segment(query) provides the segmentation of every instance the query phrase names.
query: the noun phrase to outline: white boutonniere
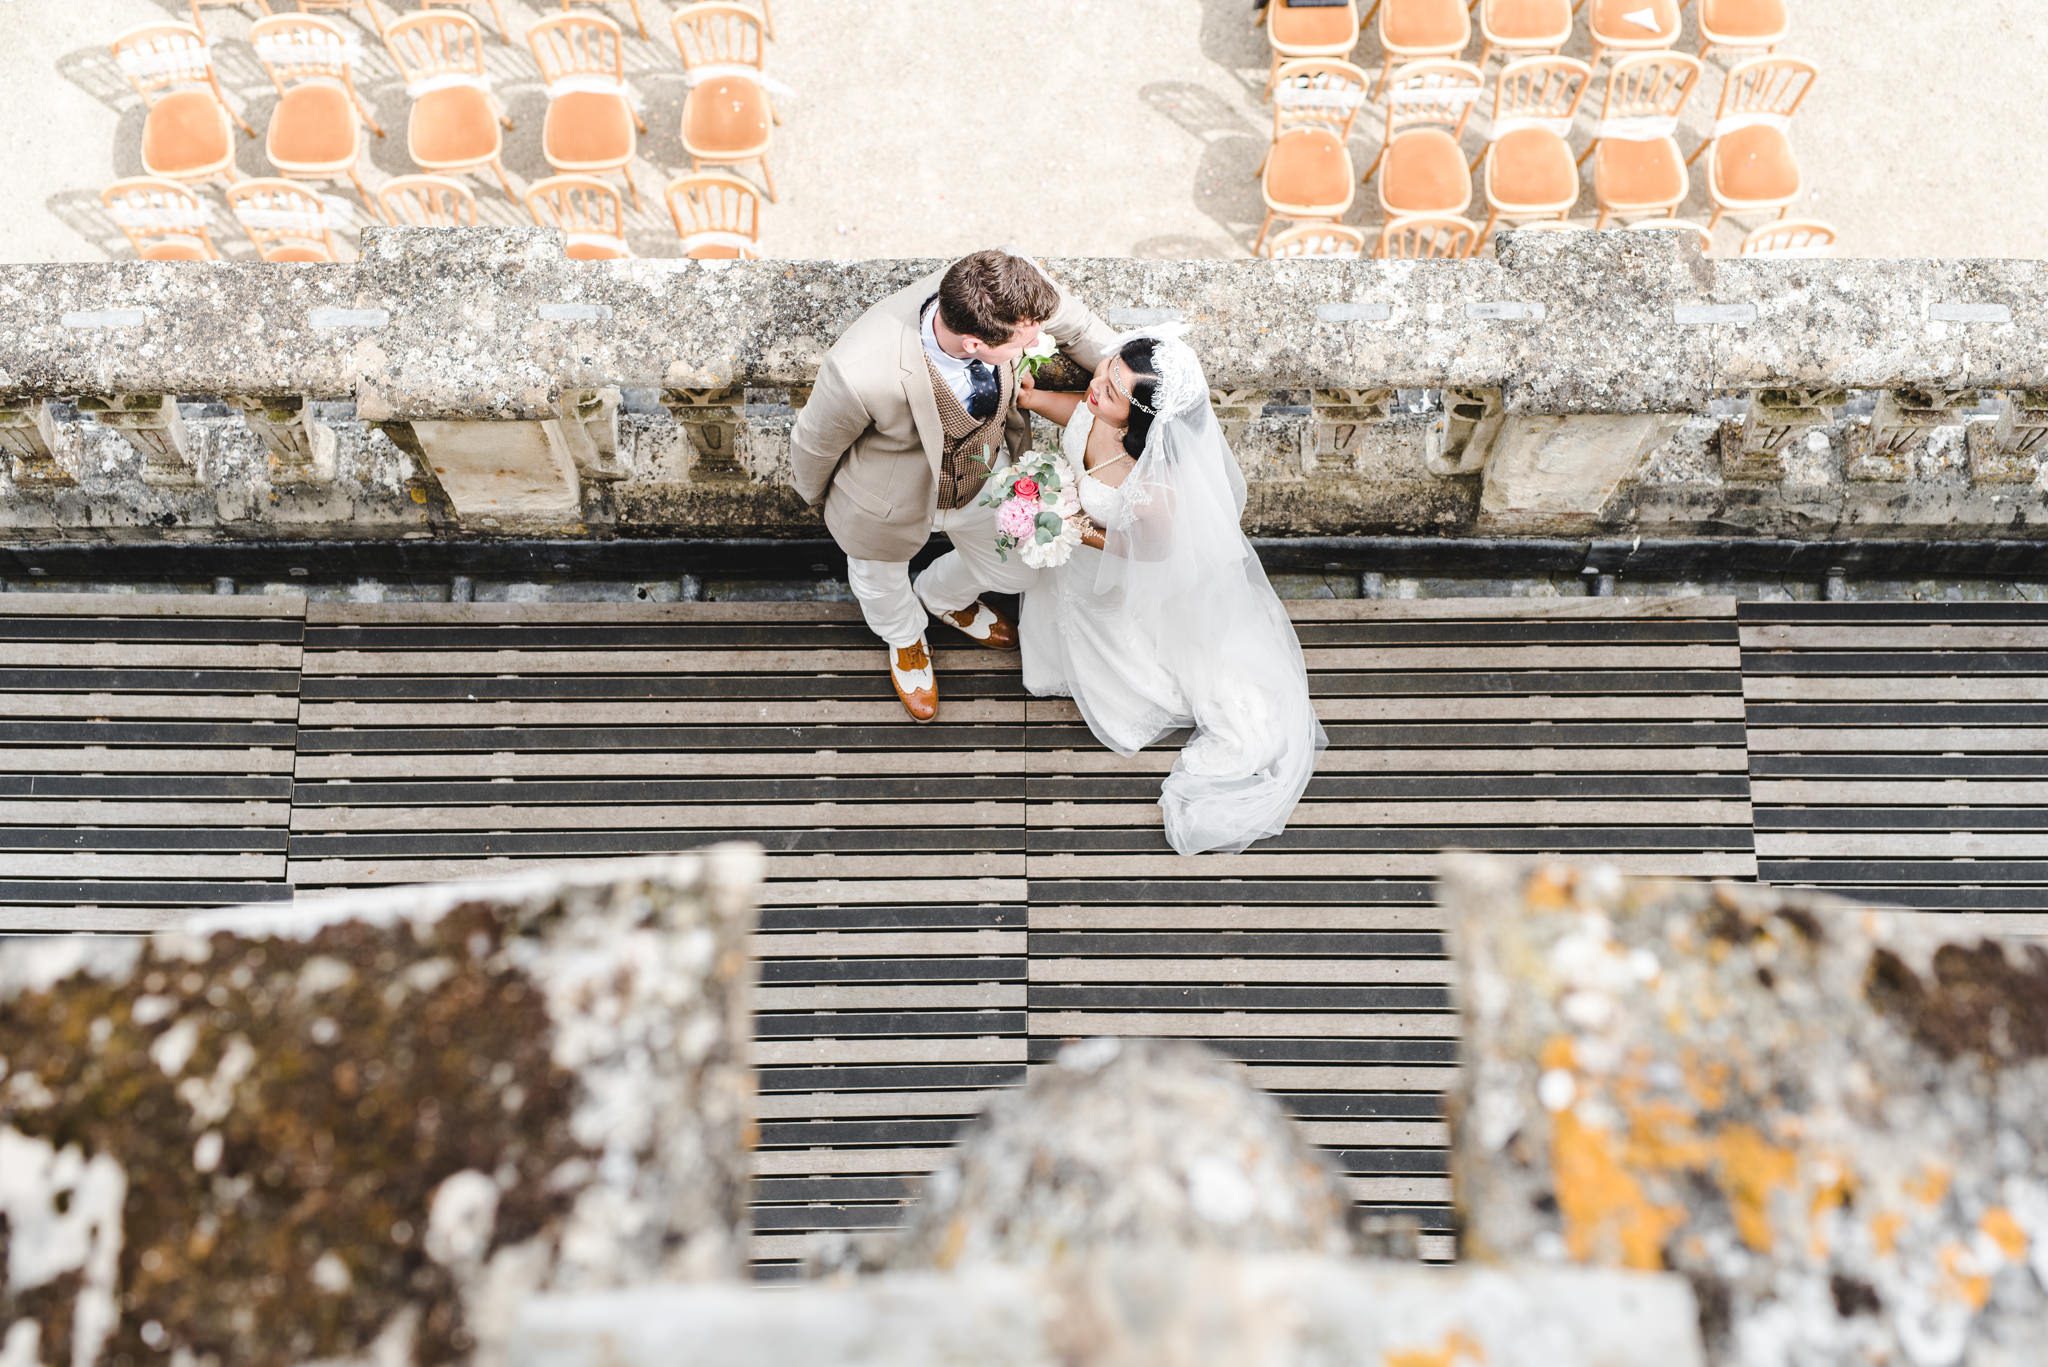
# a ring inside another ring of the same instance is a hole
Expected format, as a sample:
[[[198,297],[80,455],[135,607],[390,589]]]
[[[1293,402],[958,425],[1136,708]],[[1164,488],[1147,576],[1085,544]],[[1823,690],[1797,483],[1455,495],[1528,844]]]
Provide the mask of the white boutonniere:
[[[1058,341],[1048,332],[1041,330],[1038,339],[1023,352],[1019,360],[1019,367],[1035,379],[1039,371],[1058,354]]]

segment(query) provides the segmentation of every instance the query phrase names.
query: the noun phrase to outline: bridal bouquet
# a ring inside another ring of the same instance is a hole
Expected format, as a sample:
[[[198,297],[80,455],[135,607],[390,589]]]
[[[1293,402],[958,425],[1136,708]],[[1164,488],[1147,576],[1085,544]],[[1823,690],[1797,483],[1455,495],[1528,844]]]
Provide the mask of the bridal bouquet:
[[[998,558],[1007,559],[1008,552],[1015,549],[1028,567],[1051,568],[1065,563],[1081,543],[1083,528],[1074,472],[1062,455],[1033,449],[1011,466],[994,472],[979,503],[996,508]]]

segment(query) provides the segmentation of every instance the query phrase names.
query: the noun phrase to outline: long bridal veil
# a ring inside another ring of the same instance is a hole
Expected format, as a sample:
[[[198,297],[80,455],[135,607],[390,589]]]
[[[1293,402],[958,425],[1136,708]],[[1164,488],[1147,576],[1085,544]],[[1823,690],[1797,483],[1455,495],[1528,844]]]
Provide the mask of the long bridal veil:
[[[1121,487],[1123,497],[1096,571],[1094,605],[1114,615],[1135,660],[1150,660],[1179,692],[1134,713],[1126,689],[1106,689],[1123,704],[1098,717],[1087,678],[1072,679],[1074,697],[1100,739],[1126,754],[1190,722],[1195,730],[1163,785],[1161,800],[1167,837],[1178,852],[1236,851],[1283,830],[1310,778],[1326,736],[1314,713],[1299,639],[1240,524],[1246,497],[1246,483],[1211,406],[1207,380],[1193,351],[1178,338],[1147,333],[1155,342],[1154,419],[1141,458]]]

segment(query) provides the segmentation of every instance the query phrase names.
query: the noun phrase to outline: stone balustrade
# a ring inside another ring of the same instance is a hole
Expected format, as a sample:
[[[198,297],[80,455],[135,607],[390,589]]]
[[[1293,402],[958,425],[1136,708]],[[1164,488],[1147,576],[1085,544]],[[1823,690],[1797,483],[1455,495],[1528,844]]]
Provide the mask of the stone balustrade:
[[[1185,323],[1252,484],[1248,529],[1260,536],[1697,536],[2029,539],[2047,522],[2048,265],[2021,261],[1709,260],[1675,234],[1509,235],[1498,258],[1458,263],[1055,261],[1048,266],[1115,324]],[[341,265],[122,263],[0,266],[0,542],[454,539],[488,535],[818,538],[823,528],[786,488],[787,432],[824,348],[864,308],[935,262],[568,262],[549,230],[371,228],[360,261]]]

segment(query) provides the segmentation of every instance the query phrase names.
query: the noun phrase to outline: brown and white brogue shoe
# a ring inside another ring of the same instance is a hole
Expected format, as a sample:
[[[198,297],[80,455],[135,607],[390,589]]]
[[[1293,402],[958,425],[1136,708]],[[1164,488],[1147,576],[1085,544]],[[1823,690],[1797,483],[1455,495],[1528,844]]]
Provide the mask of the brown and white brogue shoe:
[[[1008,617],[984,601],[978,599],[966,608],[955,612],[934,613],[942,621],[958,630],[978,644],[990,649],[1009,650],[1016,648],[1017,636],[1015,627]]]
[[[890,672],[895,691],[911,719],[919,724],[931,722],[936,717],[938,704],[935,674],[925,640],[921,638],[910,645],[890,650]]]

